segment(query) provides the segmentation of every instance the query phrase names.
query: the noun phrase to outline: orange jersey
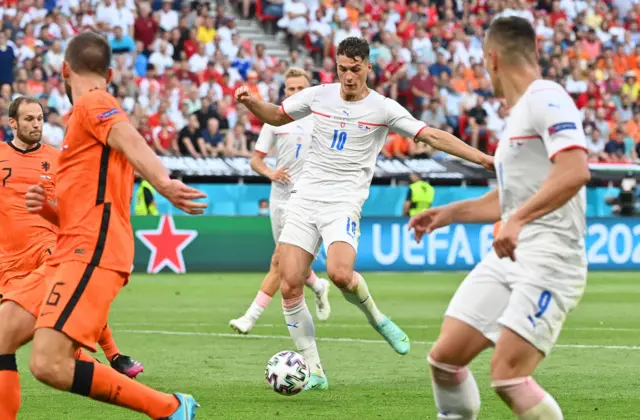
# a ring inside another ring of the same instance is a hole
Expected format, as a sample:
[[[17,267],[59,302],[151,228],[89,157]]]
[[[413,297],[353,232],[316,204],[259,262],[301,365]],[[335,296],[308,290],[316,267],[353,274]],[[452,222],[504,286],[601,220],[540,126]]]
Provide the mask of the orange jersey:
[[[106,269],[129,273],[133,264],[134,242],[130,218],[130,206],[134,181],[134,169],[122,153],[112,149],[106,144],[111,128],[117,123],[128,122],[128,118],[114,97],[105,91],[93,90],[80,97],[74,105],[60,153],[59,166],[56,179],[56,193],[59,215],[60,230],[55,250],[49,261],[52,266],[68,261],[79,261]]]
[[[10,143],[0,143],[0,230],[2,234],[0,241],[0,263],[32,256],[39,259],[30,251],[34,246],[43,247],[50,247],[56,242],[57,228],[39,215],[29,213],[26,208],[25,199],[25,194],[28,188],[39,183],[43,184],[50,198],[54,196],[54,186],[59,154],[59,150],[47,145],[40,145],[25,152],[16,148]]]

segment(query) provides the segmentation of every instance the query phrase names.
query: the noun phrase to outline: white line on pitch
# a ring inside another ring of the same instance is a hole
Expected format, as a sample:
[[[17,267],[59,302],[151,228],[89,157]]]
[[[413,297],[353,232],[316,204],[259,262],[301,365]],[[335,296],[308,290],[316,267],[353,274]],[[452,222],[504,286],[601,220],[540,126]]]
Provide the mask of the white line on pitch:
[[[199,332],[177,331],[151,330],[129,330],[125,329],[116,331],[122,333],[160,335],[189,336],[200,336],[247,339],[275,339],[279,340],[290,339],[290,336],[278,335],[244,335],[229,333]],[[561,344],[554,347],[558,348],[581,349],[596,349],[619,350],[640,350],[640,346],[603,345],[575,344]],[[386,341],[380,340],[351,338],[345,337],[317,337],[316,341],[337,342],[364,343],[379,344],[387,344]],[[432,345],[434,342],[416,341],[412,341],[413,344]]]
[[[115,322],[110,324],[113,326],[124,326],[128,327],[135,326],[153,326],[157,327],[164,326],[206,327],[211,327],[224,325],[224,323],[169,323],[147,322]],[[564,327],[562,331],[600,331],[623,332],[640,332],[640,328],[627,328],[605,327]],[[322,327],[335,328],[357,328],[366,327],[368,324],[336,324],[330,323],[318,322],[314,324],[316,328]],[[402,327],[408,329],[439,329],[442,324],[428,324],[410,325],[402,324]],[[284,328],[286,324],[263,324],[259,323],[253,328]]]

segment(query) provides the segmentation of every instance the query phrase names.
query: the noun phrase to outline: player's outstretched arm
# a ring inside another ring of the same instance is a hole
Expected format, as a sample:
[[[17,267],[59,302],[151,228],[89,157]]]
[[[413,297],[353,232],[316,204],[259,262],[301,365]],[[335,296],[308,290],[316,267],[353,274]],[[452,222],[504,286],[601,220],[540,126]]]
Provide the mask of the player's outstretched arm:
[[[39,214],[45,219],[56,226],[59,226],[59,219],[57,205],[52,201],[47,200],[46,195],[46,191],[42,184],[30,186],[25,195],[25,201],[27,209],[30,213]]]
[[[286,114],[282,108],[273,104],[265,102],[252,95],[246,87],[242,86],[236,90],[235,95],[237,101],[243,104],[260,120],[265,123],[275,126],[280,126],[288,123],[293,120],[288,116]]]
[[[290,183],[290,178],[288,172],[285,168],[281,168],[277,170],[272,169],[264,162],[265,154],[259,151],[255,151],[250,161],[250,166],[254,171],[263,176],[274,182],[278,182],[286,184]]]
[[[490,170],[494,170],[493,163],[493,157],[489,156],[477,149],[470,146],[466,143],[453,135],[445,131],[429,127],[425,127],[418,134],[415,139],[416,142],[423,142],[428,144],[436,149],[461,158],[478,164]]]
[[[498,190],[493,190],[479,198],[461,201],[444,206],[431,208],[420,213],[411,218],[408,225],[409,230],[413,229],[417,241],[419,242],[424,234],[428,234],[441,227],[447,226],[453,223],[494,223],[500,219],[501,215]]]
[[[124,154],[127,159],[132,165],[158,192],[169,200],[176,207],[190,214],[202,214],[207,207],[206,203],[192,201],[196,199],[206,198],[205,194],[193,188],[187,186],[180,181],[171,179],[163,163],[147,144],[145,140],[131,124],[125,121],[116,123],[112,126],[107,139],[107,144],[114,149]]]

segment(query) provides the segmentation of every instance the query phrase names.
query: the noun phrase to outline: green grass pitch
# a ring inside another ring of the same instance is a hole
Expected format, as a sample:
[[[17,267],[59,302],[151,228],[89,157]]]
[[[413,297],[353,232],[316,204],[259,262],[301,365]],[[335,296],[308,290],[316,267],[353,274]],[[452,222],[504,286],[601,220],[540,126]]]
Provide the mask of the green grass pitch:
[[[404,357],[396,355],[367,324],[363,315],[345,301],[334,287],[331,292],[332,316],[326,323],[317,322],[318,345],[330,383],[330,390],[284,397],[274,393],[265,382],[264,371],[267,360],[278,351],[293,348],[281,312],[279,294],[249,337],[234,335],[227,325],[231,318],[241,315],[253,299],[262,278],[262,274],[209,274],[134,276],[113,305],[109,318],[121,351],[146,363],[140,381],[164,391],[192,393],[201,404],[198,419],[427,419],[436,419],[425,356],[432,341],[437,337],[443,312],[464,273],[372,273],[365,276],[379,308],[406,330],[413,342],[411,353]],[[637,273],[594,273],[590,275],[586,294],[578,308],[570,315],[557,347],[537,372],[536,379],[557,398],[568,420],[608,419],[638,419],[640,379],[640,284]],[[145,418],[140,415],[75,396],[54,391],[36,382],[28,373],[28,346],[18,353],[23,393],[20,420],[119,420]],[[483,403],[480,419],[497,420],[513,418],[489,387],[489,351],[473,362],[472,369],[479,383]],[[313,301],[308,294],[307,299],[313,313]]]

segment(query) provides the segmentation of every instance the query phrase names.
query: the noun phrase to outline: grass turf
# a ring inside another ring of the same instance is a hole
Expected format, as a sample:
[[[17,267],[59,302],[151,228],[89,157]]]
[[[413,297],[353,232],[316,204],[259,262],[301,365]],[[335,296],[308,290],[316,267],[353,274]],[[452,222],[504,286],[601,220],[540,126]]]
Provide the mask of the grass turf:
[[[410,355],[398,357],[366,322],[362,313],[346,302],[334,287],[331,292],[332,314],[326,323],[316,322],[319,349],[330,384],[330,390],[283,397],[273,392],[264,381],[264,368],[269,357],[279,351],[293,348],[284,323],[278,295],[248,337],[234,335],[227,325],[229,320],[242,314],[254,297],[262,278],[262,274],[207,274],[134,276],[112,307],[110,322],[121,351],[144,363],[146,371],[140,377],[140,381],[163,391],[192,393],[201,404],[197,419],[297,419],[301,418],[366,419],[436,419],[425,357],[431,342],[437,338],[442,315],[450,298],[464,275],[460,273],[370,273],[365,276],[378,306],[409,334],[413,342]],[[577,309],[570,315],[556,349],[537,371],[537,381],[554,395],[564,410],[566,419],[635,419],[639,406],[637,391],[640,386],[640,284],[636,273],[594,273],[590,275],[586,294]],[[139,414],[52,390],[36,382],[27,370],[28,350],[27,346],[18,353],[23,393],[20,419],[39,420],[119,420],[145,418]],[[482,394],[483,404],[480,419],[497,420],[514,418],[489,388],[489,352],[485,352],[471,365]],[[313,298],[307,294],[308,305],[313,308]]]

